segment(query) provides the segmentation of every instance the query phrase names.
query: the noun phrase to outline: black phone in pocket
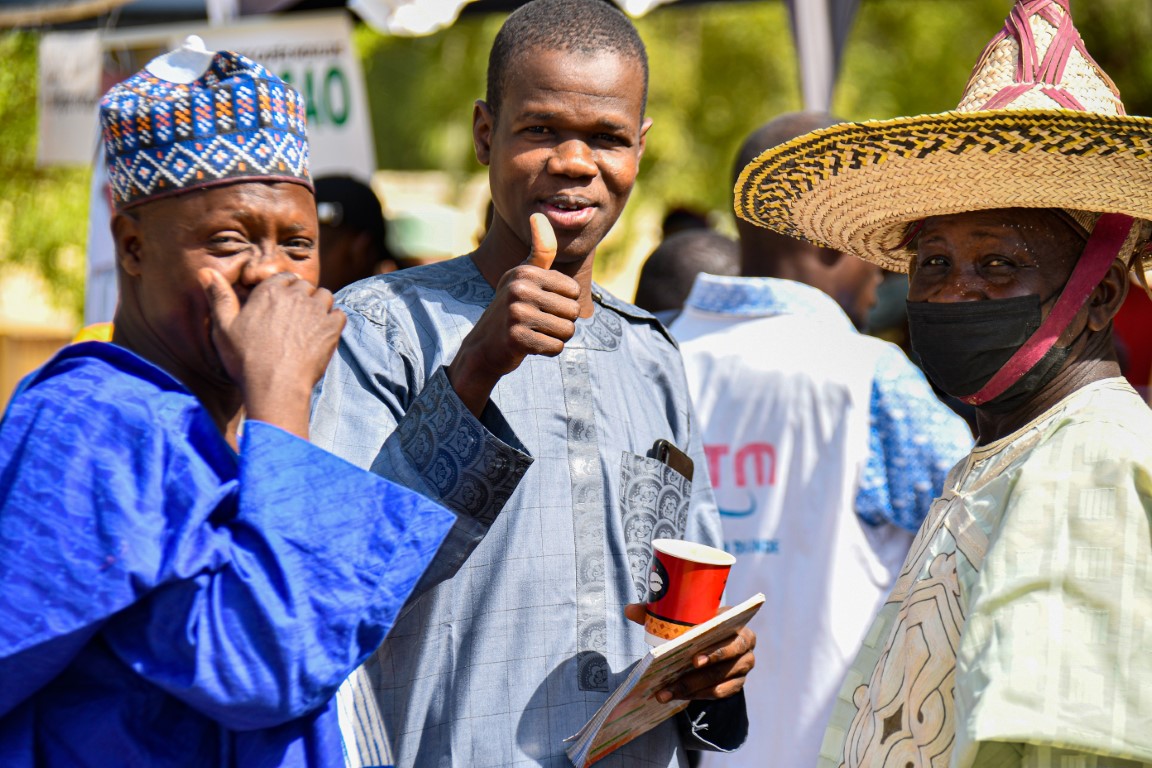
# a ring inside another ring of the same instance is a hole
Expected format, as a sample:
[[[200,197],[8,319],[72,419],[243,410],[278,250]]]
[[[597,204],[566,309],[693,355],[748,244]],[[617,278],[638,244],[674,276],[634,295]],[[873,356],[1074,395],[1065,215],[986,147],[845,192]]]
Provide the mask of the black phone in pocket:
[[[665,439],[658,439],[655,443],[653,448],[654,458],[670,467],[690,481],[693,475],[694,464],[691,458],[674,444]]]

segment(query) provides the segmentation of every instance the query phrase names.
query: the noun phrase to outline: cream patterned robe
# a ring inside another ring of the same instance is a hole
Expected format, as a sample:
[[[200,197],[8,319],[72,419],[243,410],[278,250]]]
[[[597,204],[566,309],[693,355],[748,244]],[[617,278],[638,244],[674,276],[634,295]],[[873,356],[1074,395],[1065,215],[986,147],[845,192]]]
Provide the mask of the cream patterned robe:
[[[1152,764],[1152,413],[1125,381],[1111,378],[1080,390],[1019,431],[975,451],[953,471],[912,546],[893,592],[877,617],[844,684],[822,747],[820,768],[1118,767]]]

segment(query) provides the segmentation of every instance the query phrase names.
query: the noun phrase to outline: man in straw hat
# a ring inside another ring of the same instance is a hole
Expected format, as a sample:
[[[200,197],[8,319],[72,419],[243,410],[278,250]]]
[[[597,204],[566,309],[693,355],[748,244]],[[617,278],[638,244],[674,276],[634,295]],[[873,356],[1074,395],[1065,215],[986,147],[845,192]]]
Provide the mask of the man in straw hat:
[[[303,104],[298,94],[259,65],[234,52],[210,52],[190,43],[112,88],[101,102],[104,145],[117,209],[111,223],[118,256],[120,298],[112,341],[73,344],[23,382],[0,424],[0,759],[5,768],[25,766],[339,766],[343,760],[332,696],[342,680],[382,640],[454,521],[450,512],[308,443],[309,394],[335,348],[344,321],[328,292],[318,288],[318,224],[307,160]]]
[[[1087,53],[1073,25],[1067,0],[1021,0],[982,56],[956,112],[826,128],[770,149],[747,167],[736,185],[736,208],[744,219],[910,273],[909,310],[912,343],[938,386],[976,406],[980,440],[971,455],[951,472],[843,686],[822,747],[821,766],[1127,766],[1152,764],[1152,412],[1120,376],[1111,338],[1111,320],[1126,293],[1128,268],[1146,252],[1152,208],[1152,120],[1126,116],[1115,88]]]

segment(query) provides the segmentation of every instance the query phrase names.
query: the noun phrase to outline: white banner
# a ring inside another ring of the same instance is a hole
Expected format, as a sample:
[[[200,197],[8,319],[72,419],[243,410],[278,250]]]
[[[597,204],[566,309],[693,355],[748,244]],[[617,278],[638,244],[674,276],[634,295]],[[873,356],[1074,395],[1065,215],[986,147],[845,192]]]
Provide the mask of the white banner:
[[[374,146],[362,72],[351,42],[351,22],[344,11],[242,18],[222,28],[201,24],[154,26],[107,33],[47,33],[42,37],[40,52],[40,159],[43,164],[88,164],[94,161],[98,135],[97,105],[101,94],[115,83],[143,68],[151,58],[180,46],[187,35],[198,34],[209,49],[238,51],[252,58],[292,84],[306,99],[312,175],[343,173],[368,181],[375,168]]]
[[[101,94],[101,46],[98,31],[70,33],[48,33],[43,36],[39,49],[39,64],[38,115],[39,133],[37,165],[90,164],[95,156],[98,133],[94,130],[96,110]]]

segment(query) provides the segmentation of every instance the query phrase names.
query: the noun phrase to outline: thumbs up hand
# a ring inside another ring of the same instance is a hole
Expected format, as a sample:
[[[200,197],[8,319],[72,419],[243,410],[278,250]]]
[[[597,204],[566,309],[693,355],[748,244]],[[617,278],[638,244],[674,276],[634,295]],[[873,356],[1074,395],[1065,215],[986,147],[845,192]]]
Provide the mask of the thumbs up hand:
[[[530,219],[532,238],[530,253],[524,262],[505,273],[496,287],[496,295],[471,332],[466,336],[456,357],[448,368],[449,379],[464,404],[477,416],[482,412],[492,390],[500,378],[516,369],[528,355],[557,356],[575,332],[575,321],[579,314],[579,286],[575,279],[550,269],[557,250],[557,242],[551,226],[544,214],[536,213]]]
[[[550,270],[557,251],[557,241],[551,226],[544,214],[537,213],[530,216],[530,225],[532,233],[532,247],[528,258],[525,264],[545,270]]]

